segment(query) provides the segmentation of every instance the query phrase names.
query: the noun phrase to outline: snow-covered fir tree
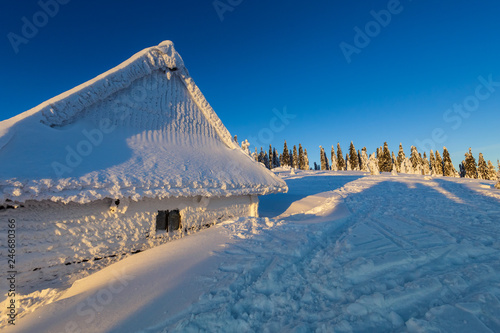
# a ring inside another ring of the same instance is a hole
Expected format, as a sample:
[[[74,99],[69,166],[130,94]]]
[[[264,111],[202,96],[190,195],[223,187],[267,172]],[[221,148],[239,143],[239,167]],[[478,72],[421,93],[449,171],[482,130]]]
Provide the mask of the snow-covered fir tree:
[[[246,138],[245,140],[241,142],[241,149],[246,153],[251,156],[252,156],[252,155],[249,149],[250,144]]]
[[[457,174],[457,172],[453,165],[450,155],[446,147],[443,147],[443,175],[449,177],[455,177]]]
[[[497,173],[493,164],[489,159],[487,164],[488,168],[488,174],[489,180],[498,180]]]
[[[465,162],[464,166],[465,172],[465,177],[468,178],[477,179],[478,175],[477,174],[477,165],[470,148],[469,147],[469,152],[465,154]]]
[[[309,170],[309,162],[307,150],[306,148],[304,152],[305,164],[305,169],[303,170]]]
[[[391,172],[392,168],[392,160],[390,152],[388,146],[387,142],[384,142],[384,146],[379,154],[379,166],[380,172]]]
[[[478,178],[478,179],[489,180],[489,172],[488,167],[485,160],[484,161],[484,157],[482,153],[479,153],[478,166],[477,170]]]
[[[266,167],[266,168],[270,169],[270,162],[269,157],[266,151],[264,154],[264,160],[263,162]]]
[[[271,144],[270,143],[268,152],[269,162],[269,169],[273,169],[274,168],[273,151]]]
[[[300,143],[299,144],[298,156],[299,162],[299,169],[302,170],[306,170],[305,167],[305,158],[304,154],[303,149]]]
[[[417,147],[413,146],[411,146],[411,150],[410,157],[411,166],[413,169],[413,171],[417,171],[420,163],[420,159],[418,155],[418,152]]]
[[[332,144],[331,151],[331,170],[336,171],[338,170],[338,162],[336,156],[335,149],[334,151],[334,147]]]
[[[262,146],[259,154],[258,157],[258,162],[260,163],[264,163],[264,152]]]
[[[401,169],[401,173],[411,174],[415,174],[415,172],[412,166],[412,164],[409,157],[405,157],[405,158],[402,163]]]
[[[459,174],[461,178],[462,178],[466,177],[465,162],[466,161],[461,161],[463,162],[459,164]]]
[[[392,164],[391,175],[395,176],[399,175],[398,174],[396,166],[396,161],[398,161],[394,158],[392,161]],[[394,153],[393,154],[394,156]]]
[[[338,142],[337,147],[337,170],[345,170],[346,165],[345,162],[342,151],[340,147],[340,145]]]
[[[286,141],[285,139],[284,146],[282,156],[280,160],[281,160],[281,166],[286,167],[287,167],[291,166],[290,161],[290,156]]]
[[[300,168],[299,167],[299,159],[297,151],[297,148],[295,144],[293,147],[293,162],[292,167],[296,169]]]
[[[368,162],[368,166],[370,170],[371,175],[379,175],[379,170],[378,166],[379,164],[375,155],[375,153],[372,153],[370,157]]]
[[[238,145],[239,145],[237,135],[234,135],[234,142]]]
[[[257,151],[257,147],[255,147],[255,151],[252,156],[253,156],[256,162],[259,162],[259,155]]]
[[[435,155],[436,158],[435,163],[435,169],[437,176],[443,176],[443,161],[440,154],[438,150],[436,150]]]
[[[327,170],[326,165],[326,156],[324,150],[325,149],[321,146],[319,146],[320,148],[320,162],[321,170]]]
[[[351,170],[359,170],[358,159],[358,155],[352,141],[351,140],[349,151],[349,158],[350,166]]]
[[[423,171],[424,175],[430,175],[431,173],[429,162],[427,158],[426,154],[424,151],[423,160]]]
[[[399,149],[396,164],[397,173],[398,172],[402,172],[401,170],[401,166],[403,162],[406,157],[401,143],[400,142]]]
[[[279,156],[277,151],[275,147],[273,150],[273,168],[276,168],[280,166]]]
[[[369,172],[370,170],[368,165],[369,157],[368,159],[367,151],[366,147],[364,147],[361,152],[361,171],[365,172]]]
[[[351,171],[352,169],[351,167],[349,155],[346,152],[346,169],[347,171]]]
[[[431,175],[433,176],[437,176],[436,167],[436,162],[433,151],[431,148],[430,153],[430,163],[429,161],[431,171]]]

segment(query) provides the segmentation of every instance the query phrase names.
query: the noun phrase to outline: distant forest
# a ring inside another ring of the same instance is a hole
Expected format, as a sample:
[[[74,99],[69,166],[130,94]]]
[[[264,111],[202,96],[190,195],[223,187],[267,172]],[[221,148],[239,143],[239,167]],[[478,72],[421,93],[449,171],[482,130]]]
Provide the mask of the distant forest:
[[[376,174],[383,172],[414,174],[434,176],[457,177],[498,181],[500,177],[500,161],[497,160],[497,170],[490,160],[486,161],[480,152],[477,162],[472,153],[471,148],[465,154],[465,159],[460,163],[458,171],[454,167],[447,148],[443,147],[442,155],[438,150],[430,150],[428,157],[426,152],[421,154],[414,145],[410,147],[410,157],[407,157],[401,144],[397,155],[390,151],[386,142],[369,156],[365,147],[357,151],[352,141],[350,144],[349,151],[344,155],[338,142],[337,149],[332,145],[329,157],[322,146],[319,146],[320,164],[315,163],[310,167],[307,149],[304,150],[301,144],[289,149],[286,140],[281,154],[276,148],[269,145],[269,150],[264,150],[262,146],[259,153],[255,147],[255,152],[249,152],[250,143],[246,140],[241,143],[241,148],[258,162],[262,163],[266,168],[271,169],[279,167],[288,167],[301,170],[361,171]],[[238,144],[236,135],[234,139]],[[500,181],[496,185],[500,187]]]

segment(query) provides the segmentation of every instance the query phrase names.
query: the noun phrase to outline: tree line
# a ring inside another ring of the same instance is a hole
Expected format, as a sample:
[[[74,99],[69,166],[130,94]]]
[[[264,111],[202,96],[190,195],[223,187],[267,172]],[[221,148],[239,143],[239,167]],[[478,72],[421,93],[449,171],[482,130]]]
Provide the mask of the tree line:
[[[327,156],[324,148],[320,145],[320,164],[315,163],[310,168],[307,150],[300,144],[289,149],[285,139],[282,153],[278,153],[277,149],[270,144],[267,151],[261,148],[259,153],[255,147],[255,152],[251,153],[248,148],[250,145],[246,139],[241,145],[242,149],[259,162],[263,164],[269,169],[280,167],[288,167],[303,170],[361,171],[376,174],[384,172],[415,174],[434,176],[457,177],[488,180],[500,180],[500,161],[497,160],[498,171],[490,160],[486,161],[482,153],[479,153],[478,162],[474,157],[470,148],[465,154],[465,159],[460,163],[458,171],[454,168],[449,152],[445,146],[440,154],[439,150],[430,150],[429,157],[426,152],[421,154],[415,146],[411,146],[409,158],[405,153],[401,142],[397,156],[389,150],[387,141],[369,156],[365,147],[357,151],[351,140],[348,152],[344,155],[338,142],[336,151],[332,144],[330,156]],[[496,185],[500,187],[500,182]]]

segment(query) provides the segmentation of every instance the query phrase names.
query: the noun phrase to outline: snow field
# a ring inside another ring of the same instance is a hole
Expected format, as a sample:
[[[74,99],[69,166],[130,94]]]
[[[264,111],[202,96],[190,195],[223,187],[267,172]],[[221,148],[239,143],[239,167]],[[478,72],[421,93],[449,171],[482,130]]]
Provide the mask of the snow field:
[[[404,331],[415,332],[443,331],[466,332],[494,332],[500,330],[500,262],[499,250],[500,214],[497,200],[479,195],[466,184],[441,178],[428,180],[417,176],[398,177],[382,176],[361,178],[330,192],[332,200],[325,200],[320,206],[298,214],[302,217],[288,224],[286,217],[268,230],[264,226],[273,223],[266,220],[255,221],[263,226],[260,232],[251,232],[254,236],[238,244],[239,250],[225,253],[225,264],[219,268],[227,274],[232,273],[234,279],[228,286],[209,291],[182,314],[165,322],[164,331],[270,331],[369,332]],[[332,202],[339,203],[339,195],[350,212],[349,216],[323,223],[307,224],[329,216]],[[243,220],[232,227],[244,228]],[[235,235],[249,233],[235,230]]]
[[[334,172],[298,172],[294,175],[279,172],[289,186],[293,199],[286,208],[286,194],[263,196],[260,200],[268,215],[273,213],[272,202],[278,202],[274,209],[279,218],[241,218],[223,223],[196,234],[129,257],[79,281],[53,302],[20,319],[26,333],[42,328],[48,332],[64,331],[64,325],[72,321],[79,327],[95,331],[118,332],[125,330],[147,332],[273,332],[280,331],[305,332],[500,332],[500,202],[493,182],[473,180],[383,174],[376,177],[354,172],[341,176]],[[88,297],[94,297],[113,276],[111,272],[124,270],[134,277],[124,291],[114,297],[91,322],[78,314],[76,308]],[[62,316],[57,310],[62,308],[67,309]]]

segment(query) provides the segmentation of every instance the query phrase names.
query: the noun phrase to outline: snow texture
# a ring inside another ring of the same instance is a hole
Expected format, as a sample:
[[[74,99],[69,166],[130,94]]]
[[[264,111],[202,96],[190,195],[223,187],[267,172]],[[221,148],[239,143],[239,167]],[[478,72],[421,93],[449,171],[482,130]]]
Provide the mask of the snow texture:
[[[272,332],[281,331],[306,332],[500,332],[500,194],[493,186],[495,181],[449,178],[437,178],[400,174],[397,178],[387,174],[368,176],[361,172],[295,171],[294,176],[284,169],[278,169],[290,187],[290,193],[265,196],[272,202],[284,201],[287,195],[296,196],[284,213],[281,204],[270,215],[279,217],[244,218],[228,221],[193,235],[132,256],[76,283],[67,291],[44,290],[45,305],[18,320],[17,330],[25,332],[61,332],[69,329],[96,332],[140,331],[145,332],[251,332]],[[39,292],[29,297],[42,298]]]
[[[234,143],[231,136],[191,78],[172,42],[166,41],[156,46],[145,49],[116,67],[89,81],[49,100],[36,107],[10,119],[0,122],[0,205],[7,199],[21,203],[31,199],[85,203],[104,198],[129,198],[136,200],[145,197],[225,196],[274,193],[286,190],[286,184],[267,170],[256,163]]]

